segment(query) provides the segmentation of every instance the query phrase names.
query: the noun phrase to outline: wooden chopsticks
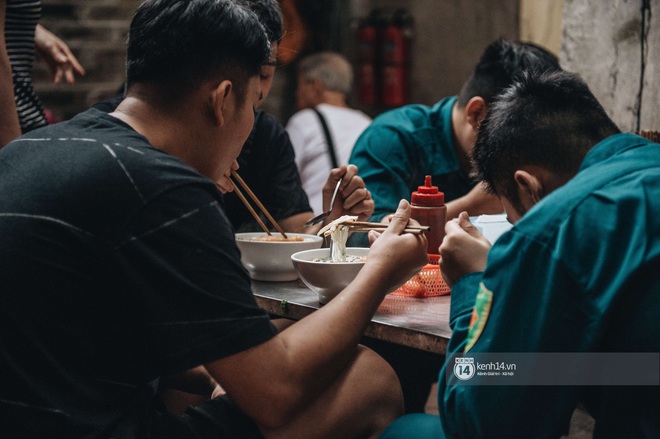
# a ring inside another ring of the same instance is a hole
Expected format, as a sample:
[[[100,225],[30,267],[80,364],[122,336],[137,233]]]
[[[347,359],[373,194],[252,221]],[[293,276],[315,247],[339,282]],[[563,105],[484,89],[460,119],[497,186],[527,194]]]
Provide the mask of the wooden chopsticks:
[[[235,170],[231,170],[231,177],[243,188],[258,207],[265,215],[278,232],[286,239],[288,239],[287,235],[252,191],[242,178],[238,174]],[[234,190],[239,198],[248,209],[263,230],[270,236],[271,232],[261,219],[255,210],[239,188],[238,185],[234,184]]]
[[[388,226],[388,224],[380,223],[355,221],[351,222],[346,222],[341,225],[349,227],[352,231],[357,232],[367,232],[371,230],[384,231]],[[421,234],[425,231],[429,231],[431,227],[427,226],[412,226],[404,229],[404,233]]]

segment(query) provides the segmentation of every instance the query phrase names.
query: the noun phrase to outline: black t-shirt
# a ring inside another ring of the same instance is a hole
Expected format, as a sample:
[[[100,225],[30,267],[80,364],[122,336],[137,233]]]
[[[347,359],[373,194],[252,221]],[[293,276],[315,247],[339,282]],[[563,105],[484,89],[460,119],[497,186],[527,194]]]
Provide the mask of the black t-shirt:
[[[275,117],[259,109],[255,113],[255,122],[251,133],[238,158],[239,168],[238,172],[273,217],[278,220],[297,214],[312,211],[302,185],[295,162],[295,154],[285,129]],[[261,231],[260,227],[240,200],[234,193],[227,193],[225,197],[226,211],[228,218],[237,231]],[[270,225],[266,217],[261,214],[265,224]]]
[[[159,377],[246,350],[271,338],[275,332],[266,314],[257,306],[250,289],[250,278],[242,266],[231,228],[223,211],[223,200],[213,183],[179,160],[151,146],[145,138],[120,121],[93,108],[70,121],[42,128],[22,137],[0,150],[0,349],[0,438],[12,433],[19,437],[141,437],[149,428],[149,412]]]
[[[241,177],[274,218],[280,220],[296,214],[312,211],[307,195],[304,191],[295,161],[295,153],[285,128],[274,116],[260,109],[256,109],[253,128],[237,160],[240,166],[239,173]],[[226,214],[235,230],[240,232],[261,231],[260,227],[249,211],[235,193],[228,193],[224,196]],[[123,95],[119,94],[114,97],[97,103],[93,107],[108,113],[114,111],[123,99]],[[259,212],[262,221],[272,229],[270,222],[255,206],[255,211]]]

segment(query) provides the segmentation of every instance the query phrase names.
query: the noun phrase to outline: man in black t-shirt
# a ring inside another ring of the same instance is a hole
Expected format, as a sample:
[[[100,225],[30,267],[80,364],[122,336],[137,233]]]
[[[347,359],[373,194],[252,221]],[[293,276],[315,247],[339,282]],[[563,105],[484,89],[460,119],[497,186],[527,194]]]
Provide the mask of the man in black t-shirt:
[[[241,176],[279,224],[285,231],[314,234],[325,225],[343,215],[354,215],[365,222],[373,213],[375,206],[372,198],[355,166],[342,166],[332,170],[327,177],[323,192],[324,211],[334,208],[325,222],[309,227],[303,225],[315,215],[303,187],[295,160],[294,148],[284,127],[276,117],[257,107],[253,128],[237,160]],[[271,53],[267,63],[260,67],[260,82],[262,93],[258,106],[266,99],[272,86],[276,69],[279,44],[283,36],[283,20],[277,0],[241,0],[257,15],[265,29],[271,44]],[[261,231],[260,227],[233,191],[233,185],[226,176],[217,182],[225,195],[226,211],[228,218],[237,231]],[[334,206],[329,206],[335,186],[340,178],[343,178]],[[262,214],[263,223],[269,224],[267,218]]]
[[[389,228],[380,235],[373,232],[369,259],[352,284],[324,308],[278,333],[255,301],[215,184],[237,157],[253,125],[254,109],[260,97],[258,71],[269,53],[268,40],[255,16],[231,0],[148,0],[140,6],[131,24],[127,56],[127,95],[111,114],[92,109],[68,121],[28,133],[0,150],[0,377],[0,438],[70,438],[373,437],[402,411],[401,391],[392,369],[379,356],[357,345],[361,335],[386,293],[399,286],[426,263],[425,238],[403,233],[411,215],[405,200]],[[180,416],[168,413],[158,402],[156,390],[160,377],[203,366],[228,394],[211,400]]]
[[[276,117],[262,109],[256,108],[253,127],[233,168],[239,168],[241,177],[247,184],[282,228],[288,232],[314,234],[325,225],[343,215],[355,215],[360,220],[366,220],[372,215],[375,207],[373,200],[355,166],[343,166],[333,170],[327,177],[323,198],[327,210],[338,179],[343,178],[333,210],[324,222],[305,228],[305,223],[314,216],[296,166],[294,150],[284,126]],[[260,82],[262,94],[257,103],[259,107],[269,94],[274,79],[279,43],[283,36],[283,22],[278,0],[242,0],[245,5],[256,14],[264,27],[271,45],[270,56],[260,69]],[[236,194],[227,173],[217,183],[224,195],[226,216],[237,232],[262,231],[261,227]],[[93,107],[109,113],[113,111],[123,99],[124,87],[115,97],[96,103]],[[260,213],[263,223],[276,230],[265,215]]]

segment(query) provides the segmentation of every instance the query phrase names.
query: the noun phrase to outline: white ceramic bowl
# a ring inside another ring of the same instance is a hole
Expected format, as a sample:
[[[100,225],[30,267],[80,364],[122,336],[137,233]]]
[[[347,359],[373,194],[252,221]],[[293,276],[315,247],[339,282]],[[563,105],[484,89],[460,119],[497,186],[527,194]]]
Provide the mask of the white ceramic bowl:
[[[322,248],[320,249],[305,250],[296,253],[291,256],[292,261],[302,280],[310,289],[318,294],[320,303],[323,304],[327,303],[346,287],[355,278],[357,274],[364,265],[365,261],[357,262],[314,262],[313,260],[319,258],[328,258],[330,255],[330,248]],[[369,248],[350,247],[346,249],[348,255],[361,256],[368,256]]]
[[[291,255],[302,250],[320,248],[323,242],[323,238],[319,236],[306,234],[286,233],[290,237],[303,237],[304,241],[262,241],[253,239],[266,236],[265,232],[254,232],[252,233],[239,233],[235,235],[237,245],[241,252],[241,262],[248,271],[252,279],[264,281],[290,281],[298,279],[298,274],[291,260]]]

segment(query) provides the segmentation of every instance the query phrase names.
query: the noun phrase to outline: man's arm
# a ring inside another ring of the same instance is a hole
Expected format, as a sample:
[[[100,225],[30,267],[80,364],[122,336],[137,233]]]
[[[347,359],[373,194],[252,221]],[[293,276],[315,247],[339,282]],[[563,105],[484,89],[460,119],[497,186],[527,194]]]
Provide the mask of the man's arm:
[[[455,218],[462,212],[466,212],[471,216],[486,214],[499,214],[504,211],[501,202],[498,197],[487,192],[483,183],[479,183],[467,194],[462,197],[458,198],[446,203],[447,207],[447,220]]]
[[[408,222],[410,211],[408,203],[404,201],[388,230],[378,237],[372,245],[370,254],[364,267],[353,282],[334,299],[311,315],[287,328],[269,341],[245,351],[206,365],[210,373],[245,412],[263,426],[274,428],[287,424],[307,405],[316,399],[332,385],[345,370],[355,356],[358,343],[367,325],[385,295],[403,283],[427,262],[426,240],[422,237],[402,232]]]
[[[438,393],[441,421],[446,434],[451,437],[531,437],[543,434],[561,436],[565,431],[578,399],[579,386],[468,385],[455,379],[448,379],[447,369],[451,369],[454,355],[486,353],[529,353],[531,365],[533,352],[583,352],[590,337],[589,328],[583,319],[564,318],[572,307],[588,309],[585,298],[568,293],[576,290],[573,279],[543,246],[531,239],[509,232],[488,252],[484,237],[464,229],[467,214],[462,214],[459,220],[447,222],[447,237],[441,247],[443,276],[453,285],[450,324],[453,331],[447,350],[448,361],[440,372]],[[505,406],[507,410],[494,410],[495,405]]]
[[[283,219],[279,224],[287,231],[311,234],[315,234],[325,225],[344,215],[357,216],[359,221],[367,221],[373,213],[375,205],[370,193],[366,188],[364,181],[358,175],[358,169],[353,164],[332,169],[323,188],[323,212],[330,210],[330,202],[338,181],[342,180],[334,205],[328,217],[322,222],[309,227],[303,225],[314,216],[312,212],[308,212],[296,215]]]

